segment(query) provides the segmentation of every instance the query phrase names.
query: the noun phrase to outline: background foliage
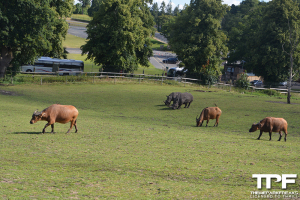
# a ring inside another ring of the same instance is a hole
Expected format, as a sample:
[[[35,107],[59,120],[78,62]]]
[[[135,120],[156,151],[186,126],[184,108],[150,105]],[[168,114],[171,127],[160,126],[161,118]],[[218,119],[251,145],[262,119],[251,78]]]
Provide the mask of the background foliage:
[[[119,71],[121,70],[130,72],[136,70],[139,64],[144,66],[148,66],[148,59],[152,54],[152,50],[150,46],[151,45],[149,37],[153,32],[153,20],[146,3],[138,0],[110,0],[104,2],[100,5],[99,10],[94,16],[93,20],[89,24],[87,28],[88,38],[89,41],[81,47],[83,54],[88,54],[87,58],[93,60],[97,64],[103,66],[105,70],[112,71]]]

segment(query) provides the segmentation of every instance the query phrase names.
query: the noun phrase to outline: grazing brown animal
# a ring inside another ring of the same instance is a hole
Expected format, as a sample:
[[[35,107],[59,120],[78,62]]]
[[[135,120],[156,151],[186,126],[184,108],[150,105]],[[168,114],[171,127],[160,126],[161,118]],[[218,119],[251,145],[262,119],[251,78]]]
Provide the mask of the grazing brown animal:
[[[204,120],[207,120],[206,128],[208,125],[208,123],[210,119],[216,119],[216,123],[213,125],[217,127],[219,122],[219,119],[222,113],[221,108],[220,110],[217,106],[215,107],[207,107],[203,109],[198,119],[197,118],[196,116],[196,124],[197,128],[199,126],[201,127],[203,123]]]
[[[76,124],[78,113],[78,111],[74,106],[70,105],[66,105],[54,104],[40,112],[37,111],[37,110],[33,113],[32,118],[30,121],[30,124],[34,124],[38,121],[46,121],[48,122],[45,126],[42,133],[45,133],[45,129],[51,124],[52,132],[50,133],[54,133],[54,123],[56,122],[65,124],[66,123],[71,122],[70,127],[70,129],[66,132],[69,133],[73,126],[74,125],[76,130],[75,132],[76,134],[78,130]]]
[[[287,132],[287,127],[288,125],[286,120],[282,118],[266,117],[258,123],[256,124],[254,123],[249,130],[249,132],[255,132],[256,130],[260,130],[260,134],[258,138],[257,139],[259,140],[263,132],[269,132],[269,140],[271,140],[272,131],[273,132],[279,132],[280,136],[278,140],[279,141],[281,140],[282,134],[282,130],[285,134],[285,140],[286,142]]]

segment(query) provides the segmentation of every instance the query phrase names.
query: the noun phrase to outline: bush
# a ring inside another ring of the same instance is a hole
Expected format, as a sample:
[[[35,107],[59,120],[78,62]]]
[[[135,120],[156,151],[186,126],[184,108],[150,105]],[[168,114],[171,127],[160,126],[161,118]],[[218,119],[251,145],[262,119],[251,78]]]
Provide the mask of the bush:
[[[246,73],[245,71],[245,73],[241,75],[241,78],[237,80],[235,84],[237,87],[246,89],[250,86],[250,82],[248,80],[248,75]]]

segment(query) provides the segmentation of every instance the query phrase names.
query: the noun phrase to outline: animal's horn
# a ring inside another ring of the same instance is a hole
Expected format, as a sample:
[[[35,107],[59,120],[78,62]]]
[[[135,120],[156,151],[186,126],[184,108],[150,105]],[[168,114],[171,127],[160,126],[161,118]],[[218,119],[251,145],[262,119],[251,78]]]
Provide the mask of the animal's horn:
[[[198,115],[196,117],[197,122],[199,119],[197,117]],[[199,116],[199,118],[200,118],[200,117]]]

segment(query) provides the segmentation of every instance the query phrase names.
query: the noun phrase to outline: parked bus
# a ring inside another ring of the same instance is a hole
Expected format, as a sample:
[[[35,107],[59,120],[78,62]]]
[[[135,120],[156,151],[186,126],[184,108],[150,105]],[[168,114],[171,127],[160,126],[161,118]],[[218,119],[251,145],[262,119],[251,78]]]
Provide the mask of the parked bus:
[[[21,66],[21,71],[24,72],[55,72],[59,71],[59,75],[75,75],[79,72],[83,72],[84,70],[84,63],[83,61],[75,60],[62,59],[46,57],[41,57],[32,65],[25,65]]]

